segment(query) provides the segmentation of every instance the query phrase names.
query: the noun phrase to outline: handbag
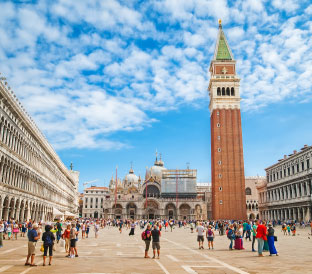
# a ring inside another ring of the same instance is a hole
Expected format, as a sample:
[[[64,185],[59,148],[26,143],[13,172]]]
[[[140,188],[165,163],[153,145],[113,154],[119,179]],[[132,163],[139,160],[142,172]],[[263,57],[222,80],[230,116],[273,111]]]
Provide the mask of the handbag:
[[[65,247],[65,240],[64,239],[60,239],[59,243],[60,245],[60,247]]]
[[[44,245],[42,243],[40,250],[42,252],[44,252]]]
[[[277,236],[274,236],[274,240],[276,243],[277,239]]]

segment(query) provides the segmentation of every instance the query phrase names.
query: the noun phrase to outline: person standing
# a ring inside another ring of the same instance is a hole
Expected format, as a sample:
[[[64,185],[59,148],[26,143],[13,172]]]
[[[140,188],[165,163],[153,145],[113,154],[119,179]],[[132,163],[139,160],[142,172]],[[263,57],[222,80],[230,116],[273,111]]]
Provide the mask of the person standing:
[[[260,223],[258,219],[256,222],[257,228],[256,232],[257,232],[256,236],[258,243],[258,255],[259,257],[263,257],[263,253],[262,255],[264,245],[264,241],[268,240],[267,239],[267,230],[266,226]]]
[[[71,258],[78,257],[78,255],[76,245],[78,233],[78,231],[77,231],[75,223],[73,223],[70,231],[70,256]]]
[[[154,260],[156,253],[156,248],[157,250],[158,260],[160,257],[160,239],[161,233],[159,229],[158,230],[157,225],[154,225],[154,229],[151,231],[152,239],[153,258]]]
[[[214,249],[213,244],[214,237],[214,233],[212,229],[211,225],[209,225],[207,230],[206,233],[206,237],[208,242],[208,246],[209,250],[210,248]]]
[[[151,258],[148,255],[149,248],[151,240],[151,230],[150,232],[151,227],[150,224],[148,224],[146,230],[142,233],[143,235],[143,237],[142,237],[145,243],[145,254],[144,258]]]
[[[235,240],[235,232],[233,228],[233,225],[230,225],[228,230],[227,232],[227,236],[230,241],[230,243],[229,250],[233,250],[233,240]]]
[[[94,225],[95,237],[96,238],[98,238],[99,228],[100,228],[99,223],[99,221],[96,221]]]
[[[204,232],[205,230],[203,226],[202,227],[202,223],[198,223],[200,224],[196,227],[196,232],[198,233],[197,238],[198,243],[199,247],[199,249],[204,249],[203,245],[204,239]]]
[[[269,226],[267,234],[268,235],[267,239],[269,247],[270,255],[270,256],[274,255],[278,256],[278,254],[275,247],[274,240],[275,240],[274,233],[274,227],[273,229],[272,224],[267,225]]]
[[[25,266],[29,265],[33,267],[38,265],[34,264],[35,254],[35,250],[37,241],[39,240],[41,235],[37,233],[38,227],[38,225],[37,224],[33,224],[32,227],[32,229],[28,231],[28,254],[26,259]],[[31,263],[29,263],[29,259],[31,258]]]
[[[45,266],[46,259],[48,250],[49,250],[49,265],[51,265],[53,254],[53,247],[55,239],[55,238],[54,234],[49,230],[51,230],[51,226],[50,225],[46,225],[45,227],[45,231],[42,236],[43,245],[44,247],[43,262],[43,266]]]
[[[59,219],[56,224],[57,233],[56,231],[57,243],[58,243],[61,237],[62,233],[62,226],[59,221]]]
[[[71,229],[70,225],[67,225],[66,229],[65,229],[63,234],[62,236],[65,241],[65,250],[67,254],[66,257],[70,257],[70,233]]]
[[[255,223],[252,225],[252,236],[253,234],[252,241],[252,252],[256,252],[255,248],[254,247],[255,242],[256,238],[257,230],[256,232],[257,228],[257,227]]]
[[[3,246],[3,237],[4,229],[4,225],[2,220],[0,220],[0,248],[4,247]]]
[[[132,221],[130,226],[131,228],[129,235],[130,237],[130,235],[134,235],[135,227],[136,226],[133,220]]]

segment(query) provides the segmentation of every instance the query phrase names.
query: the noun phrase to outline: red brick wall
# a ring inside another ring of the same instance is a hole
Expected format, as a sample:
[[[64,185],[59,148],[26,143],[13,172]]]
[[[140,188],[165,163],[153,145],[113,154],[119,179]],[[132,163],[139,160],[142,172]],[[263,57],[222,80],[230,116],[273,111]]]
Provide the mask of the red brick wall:
[[[246,206],[245,189],[244,166],[242,140],[241,117],[240,110],[236,109],[221,109],[219,110],[214,110],[211,117],[211,147],[212,201],[212,213],[214,219],[237,219],[241,220],[246,219]],[[218,187],[223,187],[221,192]],[[221,148],[221,152],[218,152],[218,148]],[[220,127],[216,127],[219,122]],[[221,161],[221,166],[217,163]],[[220,200],[222,200],[222,204],[219,204]],[[218,140],[218,136],[220,136],[220,140]],[[219,176],[221,174],[221,179]]]

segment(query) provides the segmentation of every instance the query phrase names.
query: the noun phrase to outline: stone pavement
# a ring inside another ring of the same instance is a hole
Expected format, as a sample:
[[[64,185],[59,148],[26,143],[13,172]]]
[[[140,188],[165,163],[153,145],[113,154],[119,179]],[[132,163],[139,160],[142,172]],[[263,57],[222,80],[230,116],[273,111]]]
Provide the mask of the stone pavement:
[[[279,228],[275,228],[278,238],[276,246],[280,256],[269,256],[265,253],[265,257],[259,258],[256,253],[251,252],[251,242],[244,241],[245,250],[237,251],[228,251],[229,240],[224,236],[215,235],[215,250],[207,250],[207,241],[205,241],[205,250],[198,250],[196,239],[196,233],[191,234],[189,229],[175,228],[173,232],[162,232],[161,243],[161,259],[144,259],[144,242],[140,239],[141,230],[137,228],[135,236],[128,237],[129,230],[124,230],[121,235],[116,228],[107,228],[100,230],[99,238],[95,239],[91,229],[90,239],[79,239],[78,244],[79,258],[66,258],[63,248],[58,247],[53,259],[52,266],[42,266],[42,260],[39,243],[38,242],[36,261],[39,267],[24,267],[27,240],[20,238],[16,241],[4,241],[4,248],[0,248],[0,273],[17,273],[21,274],[50,273],[92,273],[96,274],[105,273],[151,273],[155,274],[162,273],[168,274],[179,273],[250,273],[312,273],[312,238],[309,234],[310,228],[304,230],[298,229],[298,236],[283,236]],[[150,257],[152,252],[150,249]]]

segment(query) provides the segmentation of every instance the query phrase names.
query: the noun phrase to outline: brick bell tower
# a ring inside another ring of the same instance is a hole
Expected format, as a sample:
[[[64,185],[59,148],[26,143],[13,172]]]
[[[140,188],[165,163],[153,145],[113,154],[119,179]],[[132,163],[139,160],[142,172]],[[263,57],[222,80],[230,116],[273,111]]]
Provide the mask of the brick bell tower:
[[[213,219],[226,219],[243,220],[247,218],[246,209],[245,186],[244,166],[242,136],[240,105],[239,83],[240,79],[236,74],[236,62],[230,49],[224,33],[222,29],[221,20],[219,20],[219,28],[216,46],[213,59],[210,65],[210,73],[211,75],[208,90],[209,90],[210,102],[209,106],[211,115],[211,166],[212,188],[212,211]]]

